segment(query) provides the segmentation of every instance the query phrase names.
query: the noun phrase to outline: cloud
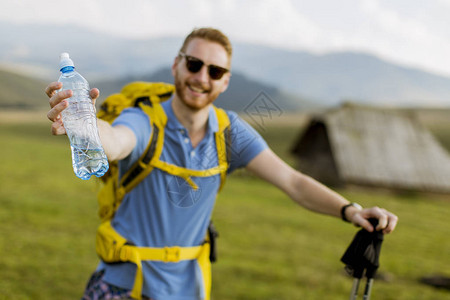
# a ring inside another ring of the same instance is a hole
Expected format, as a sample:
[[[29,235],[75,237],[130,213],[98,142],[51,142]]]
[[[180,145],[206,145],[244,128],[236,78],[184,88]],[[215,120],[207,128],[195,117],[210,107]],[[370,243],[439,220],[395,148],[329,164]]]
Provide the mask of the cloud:
[[[237,1],[218,1],[226,10],[220,10],[216,7],[210,14],[215,17],[211,22],[213,26],[221,27],[235,39],[242,41],[265,44],[282,47],[306,47],[314,44],[319,33],[315,25],[309,21],[306,17],[298,12],[289,0],[254,0],[241,2]]]
[[[394,61],[427,69],[441,70],[450,75],[450,62],[445,58],[450,48],[450,42],[446,33],[439,29],[440,24],[429,21],[428,17],[423,19],[417,15],[435,16],[439,14],[439,7],[430,3],[426,8],[420,9],[419,5],[410,7],[411,2],[406,6],[389,7],[386,1],[365,0],[361,2],[361,11],[371,22],[370,27],[357,30],[358,34],[358,38],[354,43],[359,44],[362,49],[377,53]]]
[[[447,58],[450,48],[450,22],[448,16],[450,12],[450,0],[395,0],[315,0],[185,0],[129,0],[125,2],[117,0],[79,0],[75,2],[67,0],[2,0],[0,4],[0,20],[23,23],[74,24],[98,31],[133,38],[145,38],[169,35],[183,36],[195,27],[204,26],[211,26],[219,28],[229,35],[233,41],[242,41],[270,45],[278,47],[319,52],[354,50],[369,52],[390,60],[410,65],[418,66],[450,75],[450,62]]]

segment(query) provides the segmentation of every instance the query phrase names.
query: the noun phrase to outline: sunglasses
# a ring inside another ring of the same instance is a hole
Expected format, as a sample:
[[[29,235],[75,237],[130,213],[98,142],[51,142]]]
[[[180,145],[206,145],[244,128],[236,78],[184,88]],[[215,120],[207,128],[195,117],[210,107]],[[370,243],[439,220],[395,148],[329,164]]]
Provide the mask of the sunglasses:
[[[195,73],[199,72],[205,63],[201,60],[195,57],[187,55],[183,52],[179,52],[180,56],[185,58],[186,62],[186,67],[191,73]],[[229,70],[225,68],[214,65],[206,65],[208,69],[208,73],[211,79],[216,80],[218,80],[222,78],[225,73],[229,72]]]

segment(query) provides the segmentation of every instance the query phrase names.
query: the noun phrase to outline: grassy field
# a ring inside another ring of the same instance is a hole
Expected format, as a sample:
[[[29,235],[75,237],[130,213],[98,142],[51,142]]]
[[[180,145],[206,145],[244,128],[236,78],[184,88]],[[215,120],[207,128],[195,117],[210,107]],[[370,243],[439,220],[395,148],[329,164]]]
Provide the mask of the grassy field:
[[[0,269],[0,299],[79,299],[89,276],[98,262],[94,248],[95,231],[98,224],[95,194],[99,186],[96,181],[81,181],[73,175],[67,138],[50,136],[49,121],[12,122],[0,117],[0,139],[2,143],[0,150]],[[340,258],[356,232],[356,228],[337,219],[314,214],[298,207],[279,191],[244,173],[240,172],[230,177],[217,203],[214,215],[216,226],[220,232],[219,245],[219,261],[213,266],[213,300],[252,299],[348,299],[352,281],[345,273]],[[375,281],[372,299],[428,299],[433,300],[450,299],[450,292],[423,285],[418,281],[422,276],[439,273],[450,277],[450,224],[448,220],[450,205],[449,195],[410,193],[395,193],[383,190],[352,188],[338,191],[349,199],[367,206],[375,204],[396,212],[401,219],[396,232],[386,237],[382,248],[380,273],[384,278]],[[289,161],[288,151],[290,144],[300,131],[289,122],[269,126],[263,133],[274,150]],[[450,138],[448,124],[433,125],[447,146]]]

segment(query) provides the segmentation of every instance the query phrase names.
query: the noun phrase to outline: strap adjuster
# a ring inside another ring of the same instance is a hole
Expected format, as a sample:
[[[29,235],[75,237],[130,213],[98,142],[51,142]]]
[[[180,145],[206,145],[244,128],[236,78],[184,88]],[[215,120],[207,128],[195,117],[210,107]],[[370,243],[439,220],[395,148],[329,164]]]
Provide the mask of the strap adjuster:
[[[167,263],[169,262],[173,262],[173,263],[181,261],[180,260],[180,255],[181,249],[179,246],[175,246],[173,247],[164,247],[164,255],[163,262]]]
[[[121,186],[117,188],[116,193],[116,198],[121,200],[125,196],[126,192],[124,187],[122,186]]]
[[[132,253],[132,248],[131,248],[127,246],[124,246],[119,249],[119,257],[120,261],[124,261],[125,262],[130,260]]]

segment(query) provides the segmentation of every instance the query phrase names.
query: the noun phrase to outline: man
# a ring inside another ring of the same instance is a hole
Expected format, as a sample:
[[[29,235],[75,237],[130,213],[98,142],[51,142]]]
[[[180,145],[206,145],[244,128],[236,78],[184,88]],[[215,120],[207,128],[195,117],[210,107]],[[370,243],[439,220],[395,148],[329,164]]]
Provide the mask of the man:
[[[196,170],[210,169],[217,166],[217,151],[213,134],[218,131],[218,116],[212,106],[215,99],[228,88],[230,77],[232,49],[228,38],[218,30],[210,28],[199,28],[188,35],[172,66],[172,71],[175,81],[175,93],[172,98],[161,105],[167,117],[161,161],[181,167]],[[203,243],[217,193],[221,182],[219,173],[208,177],[191,178],[201,191],[200,193],[187,184],[181,192],[172,192],[181,187],[176,176],[159,169],[154,171],[125,196],[111,223],[115,230],[137,247],[195,247]],[[232,134],[238,132],[241,140],[252,139],[251,143],[243,147],[235,141],[231,146],[231,158],[228,173],[237,168],[243,167],[282,190],[297,203],[308,209],[320,213],[343,218],[370,231],[374,230],[367,220],[375,217],[380,221],[377,228],[388,234],[396,228],[397,216],[385,210],[377,207],[363,209],[357,205],[351,205],[347,200],[311,178],[293,169],[271,151],[261,137],[234,113],[227,112]],[[209,299],[209,290],[195,259],[174,262],[142,261],[143,285],[142,296],[153,299]],[[152,130],[148,117],[140,108],[133,108],[124,111],[112,125],[98,119],[100,137],[109,161],[119,160],[120,174],[126,172],[145,150]],[[118,296],[129,297],[134,286],[136,265],[131,263],[101,263],[88,284],[84,299]],[[51,108],[47,116],[52,122],[52,133],[56,135],[65,134],[65,130],[59,114],[68,106],[66,99],[72,95],[71,91],[56,92],[62,85],[54,81],[46,89]],[[91,95],[94,100],[100,95],[98,89],[91,89]]]

